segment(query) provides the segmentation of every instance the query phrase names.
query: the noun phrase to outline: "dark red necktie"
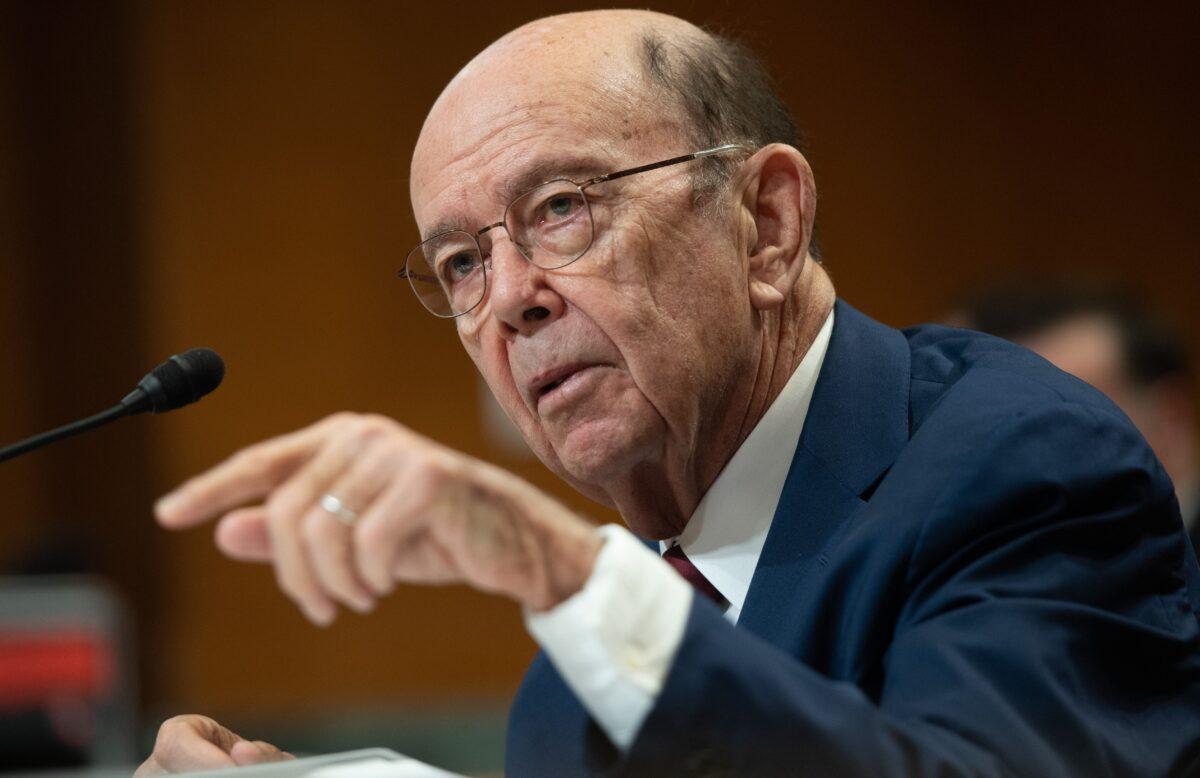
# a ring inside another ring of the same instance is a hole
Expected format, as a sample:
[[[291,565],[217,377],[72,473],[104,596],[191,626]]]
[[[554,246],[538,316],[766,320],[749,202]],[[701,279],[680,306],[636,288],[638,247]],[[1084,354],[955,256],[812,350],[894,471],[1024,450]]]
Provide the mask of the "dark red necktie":
[[[674,545],[665,551],[662,556],[674,569],[700,593],[707,597],[719,606],[724,606],[728,603],[721,594],[700,572],[686,556],[679,545]]]

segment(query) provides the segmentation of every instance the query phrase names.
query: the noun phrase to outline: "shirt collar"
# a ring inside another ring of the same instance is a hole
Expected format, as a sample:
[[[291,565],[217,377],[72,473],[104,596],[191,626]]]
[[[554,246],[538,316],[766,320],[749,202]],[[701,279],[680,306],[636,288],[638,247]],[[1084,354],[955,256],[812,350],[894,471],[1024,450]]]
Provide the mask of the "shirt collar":
[[[791,465],[832,332],[834,315],[831,311],[804,357],[781,391],[703,497],[680,535],[676,539],[660,542],[660,552],[677,543],[694,565],[730,603],[725,616],[736,623],[742,608]]]

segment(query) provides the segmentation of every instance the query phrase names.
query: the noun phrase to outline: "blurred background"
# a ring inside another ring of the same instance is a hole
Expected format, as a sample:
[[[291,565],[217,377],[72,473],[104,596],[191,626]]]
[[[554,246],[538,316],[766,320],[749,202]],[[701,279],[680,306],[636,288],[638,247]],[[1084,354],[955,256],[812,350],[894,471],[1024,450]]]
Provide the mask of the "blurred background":
[[[0,1],[0,444],[108,407],[163,358],[197,345],[215,348],[229,364],[225,385],[199,406],[162,418],[138,417],[0,466],[0,573],[8,577],[10,632],[0,635],[0,721],[22,722],[23,743],[66,741],[24,764],[82,763],[97,735],[119,718],[129,760],[144,757],[160,720],[178,712],[206,712],[236,730],[301,752],[387,745],[462,771],[487,771],[501,764],[504,711],[534,650],[513,604],[459,589],[401,589],[369,617],[344,614],[328,631],[311,627],[278,591],[270,569],[229,562],[215,551],[208,528],[172,535],[155,527],[149,510],[155,496],[242,446],[344,409],[385,413],[438,440],[511,469],[598,520],[614,518],[561,486],[511,438],[487,401],[451,326],[428,315],[393,274],[416,237],[407,197],[408,160],[425,112],[459,67],[502,32],[541,15],[602,4],[534,2],[429,4],[402,2],[51,2]],[[1195,79],[1200,17],[1196,4],[744,2],[692,0],[651,5],[746,40],[764,57],[806,134],[821,197],[817,220],[825,260],[840,294],[866,313],[895,326],[959,316],[964,299],[1002,278],[1037,286],[1068,281],[1115,283],[1172,326],[1183,349],[1196,350],[1198,325],[1200,186]],[[72,648],[37,619],[79,603]],[[88,596],[62,599],[61,579],[19,576],[80,573]],[[45,650],[69,671],[31,682],[47,663]],[[85,703],[97,696],[119,698],[112,716]],[[21,764],[11,749],[0,763]]]

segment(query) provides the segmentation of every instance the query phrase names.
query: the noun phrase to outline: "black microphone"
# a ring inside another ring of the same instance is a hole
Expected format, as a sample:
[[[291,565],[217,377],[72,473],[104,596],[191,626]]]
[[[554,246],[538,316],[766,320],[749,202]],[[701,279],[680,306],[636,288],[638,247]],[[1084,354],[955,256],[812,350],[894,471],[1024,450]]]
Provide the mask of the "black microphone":
[[[11,459],[56,441],[93,429],[123,417],[149,411],[161,413],[195,402],[218,387],[224,376],[225,369],[223,359],[211,349],[197,348],[180,355],[174,355],[154,369],[139,382],[138,386],[115,406],[95,415],[35,436],[4,448],[0,448],[0,462]]]

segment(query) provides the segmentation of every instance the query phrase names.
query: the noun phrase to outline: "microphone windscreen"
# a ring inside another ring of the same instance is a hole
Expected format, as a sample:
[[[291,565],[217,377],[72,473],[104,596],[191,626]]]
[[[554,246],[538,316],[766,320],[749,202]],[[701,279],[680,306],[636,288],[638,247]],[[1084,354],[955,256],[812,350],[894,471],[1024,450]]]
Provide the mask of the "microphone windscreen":
[[[194,348],[181,355],[177,355],[170,359],[182,367],[195,393],[195,399],[199,399],[217,388],[222,381],[225,373],[225,365],[222,358],[215,352],[206,348]]]
[[[197,347],[180,355],[175,355],[154,369],[147,378],[155,381],[144,380],[141,385],[151,397],[154,412],[159,413],[178,408],[196,401],[219,386],[224,376],[225,369],[223,359],[212,350]]]

